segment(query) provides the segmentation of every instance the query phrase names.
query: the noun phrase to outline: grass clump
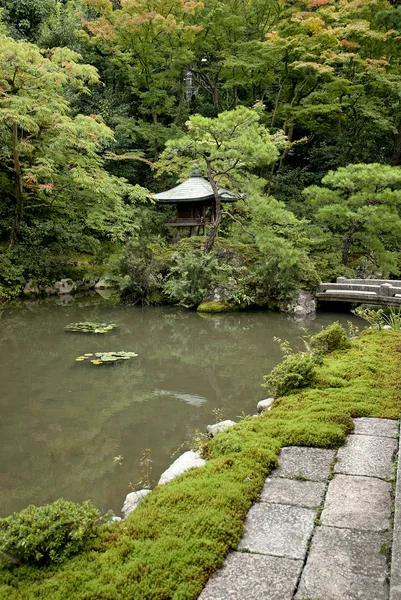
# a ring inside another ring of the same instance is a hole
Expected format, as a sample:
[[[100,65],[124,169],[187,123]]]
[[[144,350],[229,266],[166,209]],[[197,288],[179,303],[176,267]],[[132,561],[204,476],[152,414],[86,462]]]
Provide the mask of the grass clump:
[[[276,399],[275,408],[258,418],[248,417],[232,428],[212,438],[204,447],[208,461],[205,467],[187,472],[166,485],[157,487],[130,516],[127,520],[113,527],[106,526],[99,537],[93,540],[90,548],[60,564],[37,568],[31,566],[13,567],[0,571],[0,598],[10,600],[107,600],[195,600],[213,571],[222,564],[227,553],[236,548],[242,533],[243,521],[248,510],[259,494],[266,477],[276,465],[280,447],[291,445],[337,448],[344,443],[346,435],[353,429],[352,417],[376,417],[399,418],[401,410],[401,383],[398,366],[400,360],[401,337],[397,332],[372,330],[363,333],[349,348],[326,356],[322,366],[316,365],[313,384]]]

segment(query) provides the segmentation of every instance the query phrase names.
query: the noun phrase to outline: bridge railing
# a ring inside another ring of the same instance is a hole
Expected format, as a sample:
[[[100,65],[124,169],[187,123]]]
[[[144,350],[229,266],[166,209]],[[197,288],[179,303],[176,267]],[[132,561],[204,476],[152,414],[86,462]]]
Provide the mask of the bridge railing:
[[[354,279],[338,278],[336,283],[321,283],[316,297],[320,300],[331,300],[367,303],[388,304],[401,304],[401,281],[383,280],[370,280]]]

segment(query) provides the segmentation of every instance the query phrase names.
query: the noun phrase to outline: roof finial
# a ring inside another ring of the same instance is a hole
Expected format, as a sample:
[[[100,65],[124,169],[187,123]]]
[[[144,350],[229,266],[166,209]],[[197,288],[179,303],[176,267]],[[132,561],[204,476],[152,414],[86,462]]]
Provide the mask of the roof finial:
[[[202,173],[200,172],[198,163],[196,162],[194,162],[192,166],[192,171],[190,176],[193,177],[202,177]]]

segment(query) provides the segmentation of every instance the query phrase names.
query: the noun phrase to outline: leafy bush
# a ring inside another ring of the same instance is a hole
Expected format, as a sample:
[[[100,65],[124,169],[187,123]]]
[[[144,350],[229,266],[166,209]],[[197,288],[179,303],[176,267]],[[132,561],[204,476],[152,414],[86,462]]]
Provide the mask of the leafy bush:
[[[162,292],[164,281],[168,271],[168,262],[171,257],[171,252],[159,244],[146,244],[135,240],[127,243],[120,259],[114,270],[114,276],[110,274],[110,279],[114,279],[118,283],[124,299],[140,300],[152,303],[152,298],[162,298]]]
[[[310,341],[310,345],[313,351],[315,351],[327,354],[336,350],[345,349],[350,348],[351,343],[344,328],[337,321],[322,329],[322,331],[312,337]]]
[[[211,254],[205,254],[196,252],[185,254],[176,254],[174,263],[170,271],[169,279],[165,285],[165,292],[172,300],[186,307],[191,307],[199,305],[205,296],[211,284],[219,283],[231,273],[231,268],[226,265],[219,265],[218,259]]]
[[[389,312],[382,309],[372,309],[368,307],[363,307],[359,306],[354,310],[352,312],[369,323],[374,328],[381,329],[386,326],[394,330],[399,331],[401,330],[401,314],[400,310],[394,307],[390,307]]]
[[[100,514],[90,501],[86,501],[81,505],[61,499],[47,505],[38,507],[31,505],[27,508],[6,518],[0,519],[0,552],[12,560],[31,564],[58,563],[83,549],[89,539],[96,534],[96,524],[100,518]]]
[[[311,385],[314,381],[316,373],[316,363],[312,355],[305,353],[297,353],[295,354],[290,354],[278,365],[272,370],[270,374],[264,377],[266,383],[262,385],[270,390],[268,391],[276,397],[284,396],[293,390]]]

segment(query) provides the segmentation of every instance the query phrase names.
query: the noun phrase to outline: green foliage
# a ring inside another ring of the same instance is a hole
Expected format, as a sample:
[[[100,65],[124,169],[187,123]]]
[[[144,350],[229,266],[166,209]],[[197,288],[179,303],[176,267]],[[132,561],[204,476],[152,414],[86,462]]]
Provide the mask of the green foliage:
[[[374,163],[372,164],[357,164],[339,168],[336,172],[331,171],[321,180],[326,187],[311,186],[303,192],[307,200],[317,211],[316,215],[318,222],[338,239],[343,264],[347,266],[352,255],[365,257],[379,268],[387,272],[398,272],[398,250],[401,239],[401,168]]]
[[[11,560],[21,563],[34,564],[59,563],[76,553],[84,549],[90,539],[97,534],[96,524],[100,518],[100,513],[88,500],[81,505],[61,499],[51,504],[39,507],[32,505],[25,509],[6,518],[0,519],[0,552]]]
[[[383,309],[371,309],[373,308],[359,306],[351,312],[368,322],[373,328],[382,329],[386,326],[394,330],[399,331],[401,330],[401,313],[399,308],[391,307],[387,311]]]
[[[145,303],[160,303],[151,301],[154,299],[163,300],[163,286],[166,275],[167,275],[168,263],[171,257],[171,250],[159,244],[150,244],[137,240],[132,240],[125,245],[123,253],[118,261],[109,277],[117,283],[121,290],[123,299],[128,301],[139,300]]]
[[[272,370],[270,374],[264,377],[266,383],[262,386],[267,388],[274,397],[281,397],[296,389],[310,386],[314,381],[316,373],[315,369],[316,363],[313,357],[307,353],[296,353],[287,355],[284,360]]]
[[[310,338],[310,345],[313,351],[322,352],[320,353],[327,354],[337,350],[343,350],[351,347],[351,343],[344,328],[343,328],[338,321],[322,329],[322,331]]]
[[[193,307],[199,305],[208,291],[211,284],[216,284],[218,280],[225,277],[230,270],[228,266],[220,265],[216,257],[212,255],[193,252],[186,254],[176,254],[173,261],[168,280],[165,286],[165,291],[168,297],[173,301],[187,307]]]

